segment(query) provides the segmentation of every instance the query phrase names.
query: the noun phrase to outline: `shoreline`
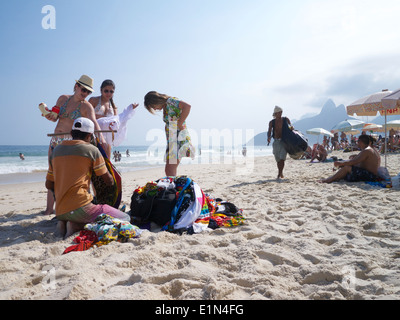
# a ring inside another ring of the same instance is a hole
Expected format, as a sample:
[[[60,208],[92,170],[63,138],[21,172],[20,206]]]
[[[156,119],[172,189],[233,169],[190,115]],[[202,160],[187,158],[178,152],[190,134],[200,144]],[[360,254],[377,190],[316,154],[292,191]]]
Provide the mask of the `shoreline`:
[[[46,177],[47,171],[38,171],[40,172],[18,173],[14,173],[0,174],[0,186],[5,185],[12,185],[30,183],[35,183],[44,182]],[[139,171],[146,171],[165,167],[165,164],[149,165],[138,167],[118,167],[118,163],[112,162],[117,169],[121,174],[122,177],[126,174]],[[242,157],[234,158],[227,158],[226,165],[234,165],[241,166],[245,162],[250,162],[255,161],[256,158],[268,158],[274,155],[253,156],[249,155],[251,156],[240,158]],[[197,166],[208,165],[213,166],[224,165],[224,163],[220,163],[221,158],[224,159],[223,156],[216,159],[204,159],[205,163],[203,163],[197,159],[193,160],[194,163],[181,163],[179,167],[181,168],[187,166]],[[213,161],[216,163],[208,163]]]

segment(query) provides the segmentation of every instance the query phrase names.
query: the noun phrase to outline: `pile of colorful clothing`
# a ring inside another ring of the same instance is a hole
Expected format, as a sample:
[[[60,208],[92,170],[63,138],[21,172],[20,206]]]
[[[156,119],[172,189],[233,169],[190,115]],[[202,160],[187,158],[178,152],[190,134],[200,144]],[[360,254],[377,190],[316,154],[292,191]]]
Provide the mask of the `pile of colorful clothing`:
[[[157,200],[157,194],[164,194],[166,190],[173,190],[175,193],[175,201],[171,211],[166,213],[168,222],[161,226],[163,231],[176,232],[181,233],[187,231],[190,233],[200,233],[209,227],[213,229],[221,227],[231,227],[241,225],[246,221],[241,210],[231,203],[216,199],[209,195],[204,193],[198,184],[186,176],[179,176],[175,178],[168,177],[152,182],[148,182],[145,186],[138,188],[134,191],[134,198],[139,196],[144,197],[153,197]],[[135,206],[131,205],[131,213],[134,217],[136,212],[132,212]],[[151,220],[151,212],[148,215],[150,222]]]
[[[208,227],[214,229],[222,227],[231,227],[238,226],[244,224],[245,220],[243,216],[243,210],[238,208],[232,203],[224,201],[220,198],[215,199],[207,195],[206,198],[210,213],[207,217],[199,217],[194,223],[199,224],[208,225]]]
[[[94,246],[98,247],[104,245],[106,245],[113,241],[126,242],[130,239],[140,237],[142,230],[138,227],[133,225],[128,222],[120,220],[104,214],[102,214],[91,224],[87,224],[77,237],[73,240],[76,244],[66,249],[63,254],[75,251],[84,251],[89,249]]]

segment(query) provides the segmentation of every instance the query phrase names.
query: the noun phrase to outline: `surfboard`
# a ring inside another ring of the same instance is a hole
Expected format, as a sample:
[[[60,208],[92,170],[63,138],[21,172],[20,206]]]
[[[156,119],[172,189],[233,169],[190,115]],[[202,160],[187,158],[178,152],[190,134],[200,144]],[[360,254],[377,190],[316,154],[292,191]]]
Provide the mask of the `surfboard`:
[[[96,196],[94,202],[96,204],[106,204],[118,209],[121,203],[122,195],[122,180],[121,175],[117,168],[112,164],[106,153],[100,144],[97,139],[96,145],[100,151],[104,159],[106,166],[114,181],[114,186],[107,186],[101,177],[96,176],[93,171],[91,180],[94,188],[96,192]]]
[[[308,141],[303,134],[299,131],[295,130],[291,130],[287,125],[283,125],[282,132],[282,140],[284,144],[285,148],[287,152],[291,158],[296,160],[301,158],[301,157],[307,149],[308,147]]]

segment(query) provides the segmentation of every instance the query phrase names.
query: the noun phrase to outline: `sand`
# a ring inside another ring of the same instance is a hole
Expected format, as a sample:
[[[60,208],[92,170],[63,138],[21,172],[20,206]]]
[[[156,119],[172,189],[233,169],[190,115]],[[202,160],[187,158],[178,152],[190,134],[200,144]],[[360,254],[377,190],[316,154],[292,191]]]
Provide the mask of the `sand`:
[[[111,300],[115,299],[162,300],[239,300],[380,299],[400,299],[400,249],[399,190],[382,188],[362,183],[347,183],[321,184],[316,181],[332,174],[333,165],[290,160],[286,164],[284,181],[276,181],[276,165],[272,157],[256,158],[245,167],[240,165],[188,165],[179,167],[179,174],[187,175],[199,184],[203,191],[231,202],[242,208],[247,219],[245,225],[233,228],[224,228],[193,235],[179,235],[163,232],[144,232],[139,239],[131,239],[127,244],[114,243],[98,248],[62,255],[63,251],[72,244],[73,237],[61,241],[54,236],[55,221],[39,214],[45,208],[46,192],[43,182],[0,186],[0,299],[61,299],[78,300],[90,299]],[[129,206],[133,190],[149,181],[164,177],[163,168],[123,174],[123,202]],[[389,155],[388,166],[391,176],[400,173],[400,155]],[[350,154],[337,153],[340,157],[347,158]]]

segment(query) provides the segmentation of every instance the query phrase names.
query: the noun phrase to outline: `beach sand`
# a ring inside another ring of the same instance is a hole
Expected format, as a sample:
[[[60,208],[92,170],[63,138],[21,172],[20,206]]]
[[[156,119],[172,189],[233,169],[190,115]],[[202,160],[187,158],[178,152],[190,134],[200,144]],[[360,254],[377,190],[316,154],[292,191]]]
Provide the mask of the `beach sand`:
[[[341,299],[400,299],[400,243],[399,190],[382,188],[362,183],[348,183],[320,184],[318,180],[332,175],[333,163],[310,163],[304,160],[287,160],[284,179],[278,183],[276,164],[272,157],[257,158],[247,166],[218,164],[181,166],[178,173],[192,178],[207,193],[233,203],[243,209],[246,225],[232,228],[224,228],[193,235],[178,235],[165,232],[158,233],[146,231],[137,239],[131,239],[127,244],[115,243],[81,252],[62,254],[65,249],[73,244],[73,237],[59,241],[53,234],[57,222],[39,213],[45,209],[46,193],[44,182],[0,186],[0,299],[69,299],[73,300],[90,299],[112,300],[117,299],[162,300],[189,299],[199,300],[216,299],[222,300]],[[163,168],[123,174],[123,202],[129,206],[132,193],[135,188],[164,176]],[[392,177],[400,172],[400,155],[388,155],[388,167]],[[345,160],[351,154],[334,153]]]

